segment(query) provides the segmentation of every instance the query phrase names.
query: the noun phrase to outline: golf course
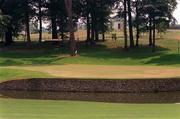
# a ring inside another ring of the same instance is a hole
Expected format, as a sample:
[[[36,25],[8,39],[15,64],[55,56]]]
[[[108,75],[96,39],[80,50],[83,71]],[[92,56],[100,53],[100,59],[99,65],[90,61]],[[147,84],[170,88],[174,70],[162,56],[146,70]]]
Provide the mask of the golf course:
[[[180,19],[179,15],[180,11],[180,0],[0,0],[0,119],[180,119]]]
[[[81,79],[101,80],[108,79],[116,80],[133,79],[153,79],[155,80],[159,78],[176,78],[180,77],[180,70],[179,65],[180,63],[177,44],[178,40],[176,36],[180,31],[168,31],[166,35],[161,39],[157,40],[158,44],[157,51],[152,54],[151,47],[145,46],[145,42],[142,38],[141,42],[143,45],[139,48],[132,51],[123,51],[121,47],[117,46],[117,44],[123,44],[121,39],[115,42],[110,40],[100,43],[91,49],[87,48],[80,44],[80,48],[79,55],[75,57],[70,57],[68,54],[67,49],[58,49],[46,44],[38,45],[34,44],[31,49],[26,49],[20,41],[17,46],[15,43],[11,48],[5,49],[0,54],[0,62],[1,66],[0,71],[0,76],[1,82],[12,80],[28,79],[35,78],[49,78],[53,80],[53,78],[59,78],[66,79],[70,78]],[[180,118],[180,100],[177,93],[171,95],[168,92],[164,94],[171,96],[168,98],[157,93],[155,97],[160,97],[154,99],[151,95],[146,99],[142,96],[138,96],[142,101],[136,103],[136,99],[132,100],[128,103],[122,100],[118,102],[114,101],[121,98],[115,96],[117,94],[104,97],[103,100],[97,100],[95,99],[89,102],[87,95],[81,94],[77,96],[69,96],[69,94],[58,94],[60,98],[59,100],[53,100],[56,98],[47,98],[43,96],[46,100],[33,98],[31,100],[32,93],[26,92],[29,98],[18,97],[19,94],[15,92],[11,95],[3,95],[6,93],[1,93],[0,106],[0,119],[52,119],[50,118],[58,119],[69,119],[73,118],[78,119],[110,119],[176,119]],[[77,100],[72,100],[72,97],[81,97],[84,95],[84,99],[78,98],[74,98]],[[170,101],[170,97],[175,97],[173,101]],[[37,93],[34,97],[40,96],[41,94]],[[165,101],[161,102],[160,98],[161,96]],[[169,38],[170,33],[174,37]],[[39,50],[36,51],[37,46]],[[127,98],[129,96],[123,96]],[[109,98],[109,101],[105,100]],[[152,102],[149,105],[148,102]],[[114,96],[114,100],[112,100]]]

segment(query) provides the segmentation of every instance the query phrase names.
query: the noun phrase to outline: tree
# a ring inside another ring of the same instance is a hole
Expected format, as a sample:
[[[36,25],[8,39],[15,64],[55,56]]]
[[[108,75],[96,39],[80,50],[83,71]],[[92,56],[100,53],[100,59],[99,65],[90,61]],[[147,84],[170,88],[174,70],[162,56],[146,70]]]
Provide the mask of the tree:
[[[72,16],[73,18],[72,14],[73,15],[72,11],[73,13],[72,8],[72,0],[65,0],[66,9],[68,14],[68,27],[70,34],[70,46],[71,56],[76,56],[77,52],[76,42],[74,33],[73,20]]]
[[[38,13],[39,27],[39,41],[41,44],[42,40],[42,0],[38,0]]]
[[[30,26],[29,25],[30,21],[30,17],[29,13],[30,15],[29,5],[29,1],[27,0],[25,0],[25,20],[26,30],[27,40],[28,46],[31,42],[30,33]]]
[[[4,0],[1,5],[1,9],[5,16],[6,15],[11,17],[10,21],[9,19],[9,23],[6,27],[5,38],[5,45],[7,46],[12,44],[13,42],[13,36],[17,36],[19,31],[22,29],[22,19],[23,17],[21,13],[22,10],[20,6],[19,8],[19,6],[21,2],[21,0]]]
[[[123,4],[124,6],[123,5],[124,9],[124,13],[123,11],[124,17],[123,15],[124,21],[124,44],[125,42],[124,47],[126,50],[128,47],[128,41],[127,36],[128,38],[127,33],[127,0],[124,0]]]
[[[132,17],[132,13],[131,4],[131,0],[127,0],[128,12],[128,18],[129,32],[130,46],[132,49],[134,46],[134,41],[133,34],[133,30]]]
[[[0,36],[2,39],[3,42],[4,33],[7,31],[7,27],[9,23],[10,19],[10,17],[6,15],[3,15],[2,11],[0,9]]]
[[[116,0],[80,0],[82,10],[81,8],[81,10],[80,14],[82,14],[81,17],[82,17],[86,20],[85,22],[87,26],[87,41],[85,42],[92,44],[92,45],[95,44],[95,41],[99,41],[99,37],[100,33],[102,36],[102,40],[105,41],[105,33],[108,29],[108,24],[110,21],[110,15],[112,12],[112,8],[115,3]]]
[[[162,35],[160,34],[165,34],[169,26],[169,23],[166,21],[163,22],[162,20],[161,22],[157,24],[156,28],[158,33],[158,34]]]
[[[48,8],[49,14],[51,20],[52,34],[52,39],[58,39],[57,23],[57,19],[58,11],[59,7],[58,0],[49,0]]]
[[[43,22],[45,15],[45,14],[47,10],[46,4],[47,0],[32,0],[33,2],[32,9],[33,7],[34,12],[33,16],[33,20],[35,20],[39,22],[38,25],[39,25],[38,29],[39,31],[39,43],[43,42],[42,41],[42,29],[43,31],[42,26],[43,28],[42,24],[43,26]]]
[[[128,14],[127,9],[127,0],[121,0],[123,1],[119,0],[117,2],[116,0],[115,7],[115,11],[117,8],[118,13],[116,17],[120,17],[118,18],[123,19],[123,26],[124,40],[124,49],[127,50],[128,48],[128,39],[127,26],[128,26],[127,23],[128,19],[127,21],[127,12]]]
[[[148,25],[149,23],[149,45],[152,45],[153,49],[153,51],[155,51],[156,41],[156,29],[158,29],[158,24],[160,24],[164,22],[167,22],[165,23],[169,24],[173,18],[172,16],[173,12],[175,9],[177,4],[176,0],[149,0],[147,1],[142,1],[141,7],[143,8],[140,10],[144,12],[140,13],[145,15],[143,16],[147,16],[149,20]]]
[[[124,48],[127,49],[128,47],[128,40],[127,25],[129,29],[129,34],[130,48],[133,48],[134,46],[133,30],[132,15],[132,7],[131,9],[132,5],[132,1],[130,0],[125,0],[121,1],[121,0],[116,4],[119,4],[118,11],[118,16],[121,18],[123,18],[124,24],[124,29],[123,27],[124,31]],[[120,4],[122,3],[123,5]]]
[[[140,35],[139,26],[139,19],[140,21],[139,16],[139,0],[136,0],[135,4],[136,14],[136,45],[138,48],[139,44],[139,36],[140,38],[139,33]]]
[[[34,1],[32,0],[22,0],[19,5],[20,7],[18,8],[21,8],[20,11],[22,15],[22,21],[25,26],[26,35],[27,41],[27,45],[29,46],[31,42],[31,38],[30,33],[31,35],[30,30],[30,22],[34,14],[33,5]]]

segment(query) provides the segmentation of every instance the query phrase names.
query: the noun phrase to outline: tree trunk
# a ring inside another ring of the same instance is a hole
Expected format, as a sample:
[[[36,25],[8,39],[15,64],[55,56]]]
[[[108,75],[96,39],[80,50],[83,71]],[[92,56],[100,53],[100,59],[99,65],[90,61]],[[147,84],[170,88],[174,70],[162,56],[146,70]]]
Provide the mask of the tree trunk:
[[[96,23],[95,32],[95,40],[98,41],[99,41],[99,33],[97,28],[97,24]]]
[[[102,35],[102,41],[105,41],[105,32],[103,32]]]
[[[91,8],[90,6],[91,12],[90,11],[91,17],[91,44],[95,44],[96,34],[96,27],[95,23],[96,25],[95,14],[95,8],[94,8],[96,4],[95,5],[96,0],[92,0],[90,3],[92,4],[90,4]]]
[[[131,0],[127,0],[128,8],[128,13],[129,21],[128,19],[129,27],[129,33],[130,43],[130,47],[133,48],[134,46],[133,32],[132,19],[132,15],[131,10],[132,12],[131,7]]]
[[[154,17],[153,19],[153,52],[155,52],[156,48],[155,50],[156,46],[156,25]]]
[[[65,0],[66,7],[68,15],[68,26],[70,34],[70,44],[71,56],[76,56],[77,54],[77,48],[76,44],[77,46],[74,33],[73,21],[72,16],[72,0]]]
[[[2,33],[0,33],[1,42],[4,43],[4,35],[5,35],[3,31]]]
[[[149,17],[149,46],[152,46],[152,19],[153,18]]]
[[[52,30],[52,39],[58,39],[57,26],[56,20],[55,16],[51,16]]]
[[[136,45],[138,48],[139,44],[139,32],[140,34],[139,29],[139,11],[138,10],[139,0],[136,0]]]
[[[127,0],[124,0],[124,48],[127,49],[128,47],[128,40],[127,37],[128,39],[127,32]]]
[[[60,26],[61,38],[62,42],[61,43],[62,48],[64,45],[64,29],[63,18],[61,18],[60,21]]]
[[[13,37],[11,28],[10,29],[9,27],[5,33],[5,46],[8,46],[12,44],[13,42],[13,38],[11,37]]]
[[[105,41],[105,32],[106,30],[104,25],[105,23],[104,24],[104,19],[103,12],[101,11],[102,12],[101,15],[101,29],[102,37],[102,41]],[[103,9],[103,0],[101,0],[100,3],[101,10],[104,10]]]
[[[31,43],[30,31],[29,26],[29,17],[27,17],[26,20],[26,30],[27,40],[27,44],[30,45]]]
[[[91,13],[91,42],[93,43],[95,40],[95,26],[94,13]]]
[[[39,43],[43,42],[42,41],[42,11],[41,10],[42,6],[41,2],[43,1],[39,0],[39,7],[38,5],[39,9],[38,7],[39,11],[39,17],[38,15],[39,21]]]
[[[64,30],[61,30],[61,36],[62,42],[62,46],[64,46]]]
[[[90,17],[90,8],[89,4],[90,4],[88,0],[86,2],[87,9],[86,13],[87,11],[86,15],[87,23],[87,37],[86,41],[87,39],[86,43],[88,44],[88,43],[92,44],[91,41],[91,30]]]
[[[94,9],[93,8],[94,20],[94,27],[95,37],[95,41],[99,41],[99,32],[98,27],[97,14],[96,14]],[[97,3],[96,2],[98,1],[94,0],[94,7],[97,8]]]
[[[90,20],[89,13],[87,13],[87,42],[90,42],[91,44],[90,31]]]
[[[25,21],[26,29],[27,43],[28,47],[31,43],[30,30],[29,26],[30,28],[29,24],[30,20],[29,19],[29,13],[28,9],[29,5],[28,7],[28,1],[26,0],[26,8]]]

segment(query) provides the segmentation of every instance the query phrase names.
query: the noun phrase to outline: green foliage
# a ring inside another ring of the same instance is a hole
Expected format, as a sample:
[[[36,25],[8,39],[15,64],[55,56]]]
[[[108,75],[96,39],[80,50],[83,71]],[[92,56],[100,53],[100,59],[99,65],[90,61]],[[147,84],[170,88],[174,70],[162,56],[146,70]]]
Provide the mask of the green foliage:
[[[0,37],[2,37],[4,33],[5,32],[6,32],[8,24],[10,23],[10,16],[6,15],[3,14],[0,8]]]
[[[23,19],[22,12],[23,7],[21,10],[20,4],[21,6],[20,2],[21,4],[20,0],[12,0],[14,1],[9,0],[5,0],[2,5],[2,8],[1,8],[4,15],[7,15],[11,18],[8,24],[8,26],[6,26],[6,29],[11,29],[14,35],[16,36],[22,27],[21,21],[22,17]]]
[[[159,22],[161,23],[157,24],[157,30],[159,34],[164,33],[165,34],[166,33],[169,26],[169,24],[168,23],[164,21],[165,22]]]
[[[140,12],[140,16],[139,20],[141,21],[140,23],[143,27],[145,22],[148,27],[149,23],[149,19],[153,19],[155,24],[156,24],[156,28],[159,32],[163,31],[162,32],[166,31],[169,26],[169,25],[174,19],[172,14],[175,9],[177,5],[177,1],[175,0],[148,0],[146,1],[143,0],[139,1],[139,7],[138,7]]]

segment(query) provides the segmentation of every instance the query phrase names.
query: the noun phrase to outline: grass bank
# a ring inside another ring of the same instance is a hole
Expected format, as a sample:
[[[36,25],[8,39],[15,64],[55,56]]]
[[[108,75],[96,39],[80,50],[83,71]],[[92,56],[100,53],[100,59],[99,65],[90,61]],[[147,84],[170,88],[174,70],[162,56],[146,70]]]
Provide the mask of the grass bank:
[[[10,80],[15,79],[13,80],[17,79],[32,78],[47,78],[45,77],[50,78],[54,76],[49,75],[46,73],[35,71],[31,71],[19,69],[12,69],[4,68],[0,68],[0,82],[8,80],[12,79]]]

